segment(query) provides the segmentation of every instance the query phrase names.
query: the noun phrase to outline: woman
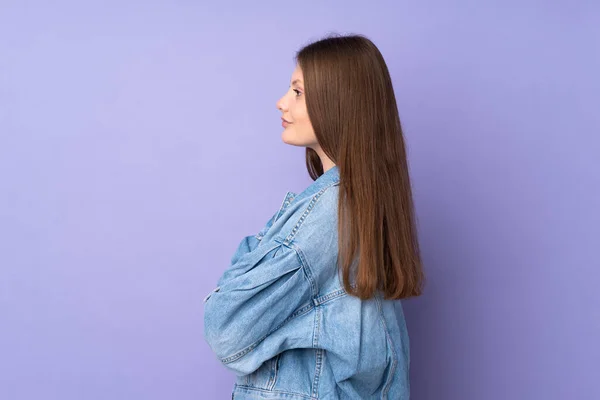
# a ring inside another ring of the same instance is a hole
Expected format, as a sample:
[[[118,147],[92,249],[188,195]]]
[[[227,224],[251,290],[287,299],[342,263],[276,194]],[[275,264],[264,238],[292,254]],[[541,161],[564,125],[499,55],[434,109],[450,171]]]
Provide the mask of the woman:
[[[288,192],[278,210],[258,234],[244,238],[232,258],[232,262],[205,301],[204,328],[205,338],[222,363],[237,374],[232,399],[276,399],[299,400],[328,399],[409,399],[409,341],[401,305],[395,313],[394,300],[421,295],[424,280],[419,252],[405,147],[390,75],[381,53],[372,42],[362,35],[330,37],[310,44],[298,52],[289,90],[276,104],[282,114],[283,142],[306,147],[306,166],[314,182],[299,194]]]

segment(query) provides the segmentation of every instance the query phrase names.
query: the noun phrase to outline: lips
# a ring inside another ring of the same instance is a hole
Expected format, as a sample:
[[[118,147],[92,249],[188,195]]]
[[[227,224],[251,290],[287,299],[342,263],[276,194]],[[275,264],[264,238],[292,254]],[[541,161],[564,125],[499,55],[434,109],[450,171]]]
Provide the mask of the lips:
[[[281,118],[282,122],[284,122],[290,124],[291,124],[291,122],[283,118]]]

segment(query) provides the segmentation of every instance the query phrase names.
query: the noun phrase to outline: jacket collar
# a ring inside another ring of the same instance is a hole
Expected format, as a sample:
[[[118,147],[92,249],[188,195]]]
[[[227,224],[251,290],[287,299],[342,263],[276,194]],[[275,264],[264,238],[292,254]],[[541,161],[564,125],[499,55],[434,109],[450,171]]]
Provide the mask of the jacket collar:
[[[326,171],[315,180],[305,189],[301,193],[296,196],[297,199],[308,197],[310,197],[319,192],[325,188],[339,184],[340,177],[339,172],[339,167],[335,165]]]
[[[315,180],[301,193],[296,197],[302,198],[311,196],[317,193],[323,189],[331,186],[339,184],[340,177],[339,176],[339,167],[335,165],[326,171]]]
[[[319,185],[322,187],[328,186],[339,183],[339,166],[335,165],[326,171],[313,182],[313,185],[319,181]]]
[[[279,214],[292,203],[302,198],[310,197],[327,187],[339,184],[340,177],[339,172],[339,167],[335,165],[314,180],[305,190],[298,194],[289,190],[285,195],[279,211]]]

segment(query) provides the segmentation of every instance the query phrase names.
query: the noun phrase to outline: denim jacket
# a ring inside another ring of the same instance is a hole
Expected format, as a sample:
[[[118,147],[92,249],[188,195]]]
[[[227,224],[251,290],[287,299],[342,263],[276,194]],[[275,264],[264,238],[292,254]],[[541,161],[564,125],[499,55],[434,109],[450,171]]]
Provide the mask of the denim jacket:
[[[409,398],[409,340],[401,305],[398,301],[384,300],[380,291],[372,299],[362,300],[347,293],[344,289],[337,270],[338,241],[337,220],[339,184],[339,167],[333,166],[300,193],[287,192],[280,208],[257,234],[244,237],[215,288],[204,300],[204,338],[223,365],[237,374],[231,399],[281,399],[294,400],[379,399],[402,400]]]

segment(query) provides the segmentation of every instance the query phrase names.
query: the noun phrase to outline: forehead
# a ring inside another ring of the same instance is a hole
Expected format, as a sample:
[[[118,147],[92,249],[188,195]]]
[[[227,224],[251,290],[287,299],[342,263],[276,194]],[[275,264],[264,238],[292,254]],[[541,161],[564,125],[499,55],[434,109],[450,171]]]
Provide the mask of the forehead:
[[[303,80],[303,76],[301,68],[300,68],[297,64],[292,74],[291,79],[292,82],[297,79],[302,80]]]

